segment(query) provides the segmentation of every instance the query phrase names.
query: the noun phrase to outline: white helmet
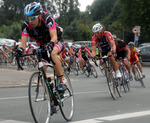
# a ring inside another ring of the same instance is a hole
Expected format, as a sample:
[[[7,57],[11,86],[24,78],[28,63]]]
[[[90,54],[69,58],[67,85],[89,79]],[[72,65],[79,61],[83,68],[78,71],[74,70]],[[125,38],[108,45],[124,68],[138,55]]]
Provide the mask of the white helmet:
[[[101,24],[99,23],[98,23],[94,25],[92,29],[93,33],[100,32],[103,28]]]

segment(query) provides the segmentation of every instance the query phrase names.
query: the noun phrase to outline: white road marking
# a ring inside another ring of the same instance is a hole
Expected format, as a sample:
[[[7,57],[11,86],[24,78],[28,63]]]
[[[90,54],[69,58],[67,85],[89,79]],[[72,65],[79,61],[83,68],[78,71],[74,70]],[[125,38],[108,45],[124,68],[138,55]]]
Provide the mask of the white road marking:
[[[17,97],[8,97],[0,98],[0,100],[6,100],[17,99],[21,99],[28,98],[28,96],[19,96]],[[104,91],[92,91],[90,92],[78,92],[74,93],[75,95],[82,94],[88,94],[99,93],[106,92]]]
[[[92,119],[79,121],[69,122],[72,123],[97,123],[104,122],[104,120],[107,121],[111,121],[125,119],[133,118],[138,117],[150,115],[150,110],[148,111],[143,111],[139,112],[129,113],[117,115],[111,116],[101,117]]]
[[[13,120],[1,120],[0,118],[0,123],[29,123],[31,122],[26,122]]]

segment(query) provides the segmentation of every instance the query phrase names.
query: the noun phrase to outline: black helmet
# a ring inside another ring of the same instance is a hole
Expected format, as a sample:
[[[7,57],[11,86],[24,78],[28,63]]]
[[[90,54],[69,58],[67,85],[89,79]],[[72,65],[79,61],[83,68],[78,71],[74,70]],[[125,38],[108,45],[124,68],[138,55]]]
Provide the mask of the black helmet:
[[[134,47],[134,45],[135,47],[134,42],[129,42],[128,45],[130,47]]]
[[[25,16],[35,16],[40,15],[43,11],[43,9],[41,5],[39,4],[41,3],[33,2],[31,3],[26,5],[26,7],[24,9]]]
[[[82,44],[81,49],[85,49],[85,46],[83,45]]]

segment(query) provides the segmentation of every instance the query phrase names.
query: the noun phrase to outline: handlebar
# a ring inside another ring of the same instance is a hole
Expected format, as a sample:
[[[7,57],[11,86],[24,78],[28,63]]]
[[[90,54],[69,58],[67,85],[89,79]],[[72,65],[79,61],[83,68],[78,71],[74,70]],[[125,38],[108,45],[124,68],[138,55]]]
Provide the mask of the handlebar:
[[[33,50],[33,52],[32,53],[24,54],[20,56],[21,55],[16,54],[16,57],[18,68],[19,69],[23,70],[23,68],[20,63],[20,57],[30,56],[33,55],[37,55],[38,57],[37,56],[39,63],[41,60],[42,53],[47,53],[48,57],[53,64],[55,65],[55,62],[52,60],[51,55],[49,51],[45,49],[44,50],[40,48],[37,50]]]

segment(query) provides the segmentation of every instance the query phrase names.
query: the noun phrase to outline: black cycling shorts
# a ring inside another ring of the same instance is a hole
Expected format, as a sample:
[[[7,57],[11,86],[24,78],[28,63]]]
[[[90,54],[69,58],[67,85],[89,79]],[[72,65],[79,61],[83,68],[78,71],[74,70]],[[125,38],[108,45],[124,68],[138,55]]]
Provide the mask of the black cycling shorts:
[[[119,60],[120,57],[123,59],[127,57],[127,52],[124,50],[123,50],[119,52],[116,52],[117,54],[116,60]]]

